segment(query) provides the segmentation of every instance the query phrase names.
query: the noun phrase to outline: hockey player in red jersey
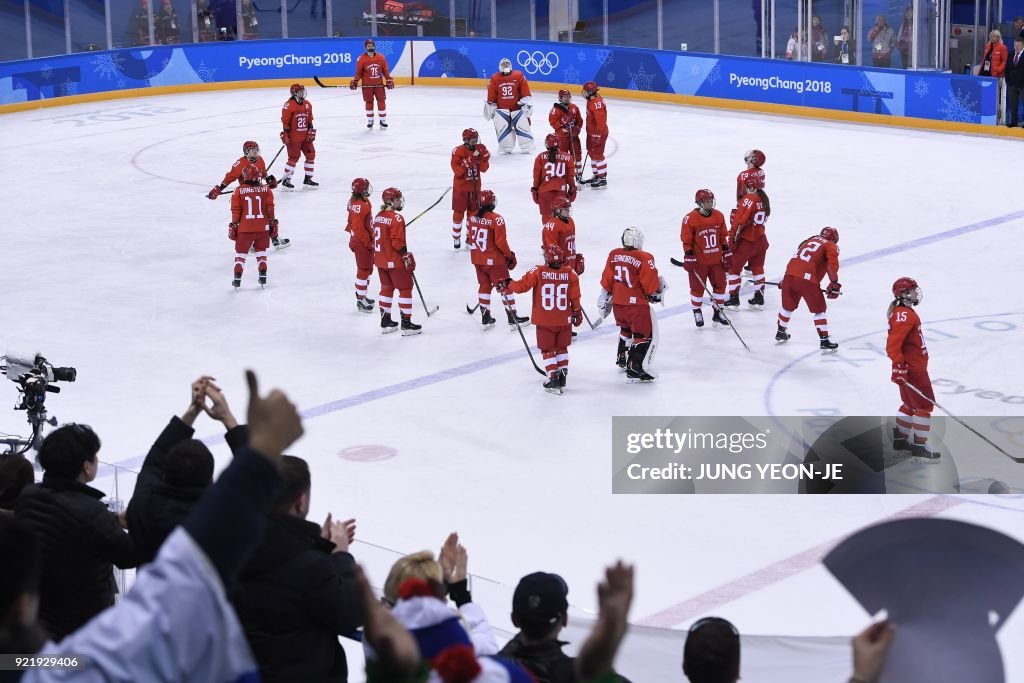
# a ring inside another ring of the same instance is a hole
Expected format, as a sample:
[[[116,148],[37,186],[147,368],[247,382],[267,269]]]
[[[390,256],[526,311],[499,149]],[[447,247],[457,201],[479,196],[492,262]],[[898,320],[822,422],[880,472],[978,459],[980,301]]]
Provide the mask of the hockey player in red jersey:
[[[553,106],[549,114],[549,122],[557,137],[559,148],[571,156],[574,163],[574,175],[577,182],[582,176],[582,150],[579,136],[583,126],[583,119],[577,106],[571,102],[571,94],[569,90],[563,89],[558,92],[558,100]]]
[[[728,236],[724,215],[715,208],[715,196],[709,189],[699,189],[694,196],[697,207],[683,218],[681,232],[684,254],[683,265],[689,276],[691,303],[696,326],[703,327],[704,323],[702,305],[706,289],[705,282],[710,281],[713,294],[713,324],[725,326],[730,324],[723,311],[725,300],[726,272],[731,265],[732,257],[728,244]]]
[[[422,326],[412,322],[413,299],[412,295],[413,283],[412,276],[416,265],[413,253],[407,250],[405,220],[400,212],[404,207],[404,198],[400,190],[390,187],[382,192],[382,208],[372,222],[373,234],[374,264],[377,268],[381,286],[378,300],[381,316],[381,331],[385,334],[395,331],[400,326],[390,318],[394,292],[398,290],[398,303],[401,316],[401,328],[403,337],[422,333]]]
[[[895,298],[888,308],[888,333],[886,351],[892,363],[892,373],[891,380],[899,386],[902,401],[894,430],[894,450],[910,451],[913,456],[934,460],[940,458],[940,453],[931,451],[928,445],[933,407],[934,395],[927,369],[928,363],[928,353],[922,333],[920,319],[914,308],[922,302],[923,295],[916,281],[909,277],[901,277],[893,283],[892,291]],[[911,386],[923,393],[923,397],[913,390]]]
[[[278,236],[278,222],[275,217],[273,193],[269,187],[262,184],[262,175],[257,165],[250,165],[242,171],[241,182],[233,193],[231,203],[232,218],[229,227],[228,235],[235,245],[235,253],[232,285],[236,290],[240,287],[242,275],[249,250],[254,249],[258,267],[258,281],[261,286],[267,285],[267,250],[270,238]]]
[[[461,248],[462,223],[467,212],[471,214],[479,209],[478,199],[481,188],[482,173],[488,171],[490,154],[486,147],[479,143],[479,134],[475,129],[469,128],[463,131],[462,136],[463,144],[453,149],[451,157],[451,166],[454,176],[453,182],[452,205],[453,214],[452,223],[453,247],[457,250]]]
[[[740,172],[737,177],[737,181],[736,198],[738,203],[746,192],[747,180],[752,177],[759,177],[761,181],[761,188],[765,187],[765,175],[762,167],[766,160],[766,155],[760,150],[754,149],[748,151],[743,158],[746,165],[746,169]]]
[[[306,98],[306,89],[297,83],[290,86],[291,96],[282,107],[281,119],[283,130],[280,136],[282,142],[287,148],[288,156],[281,185],[294,190],[291,180],[301,152],[305,159],[304,166],[305,175],[303,185],[313,190],[320,185],[313,180],[315,153],[314,143],[316,136],[316,130],[313,126],[313,112],[311,103]]]
[[[757,310],[762,310],[764,303],[764,264],[769,243],[765,234],[765,223],[771,211],[769,199],[763,188],[764,178],[755,174],[746,179],[745,192],[733,216],[729,239],[733,255],[732,264],[728,271],[728,285],[729,297],[725,307],[735,310],[739,308],[739,292],[743,267],[749,263],[756,291],[747,304]]]
[[[628,382],[649,382],[655,379],[652,368],[658,341],[656,318],[652,315],[650,303],[660,302],[667,285],[659,275],[652,254],[643,251],[644,234],[638,229],[630,226],[622,234],[622,247],[611,250],[601,277],[602,291],[597,302],[603,319],[614,312],[615,321],[620,330],[616,365],[626,370]]]
[[[531,191],[534,201],[539,207],[542,221],[547,221],[552,214],[552,205],[556,198],[566,198],[571,202],[575,200],[577,189],[576,178],[571,171],[573,162],[571,155],[559,149],[558,138],[553,134],[548,134],[545,138],[545,150],[535,158]]]
[[[536,328],[537,347],[541,350],[548,379],[542,386],[550,393],[562,394],[566,386],[568,365],[568,349],[572,340],[571,332],[572,326],[580,326],[583,322],[578,275],[565,265],[564,255],[558,245],[548,245],[545,249],[545,264],[535,266],[518,280],[505,280],[498,289],[503,293],[524,293],[533,290],[532,322]]]
[[[532,111],[532,96],[527,79],[521,71],[513,70],[511,60],[502,57],[499,64],[499,71],[493,74],[490,78],[484,112],[485,119],[493,121],[497,138],[499,150],[504,154],[511,154],[517,142],[521,153],[533,152],[533,140],[530,118]]]
[[[495,212],[496,198],[491,190],[482,190],[479,196],[480,207],[474,215],[470,216],[466,242],[471,252],[471,261],[475,268],[479,286],[478,297],[481,313],[481,322],[485,330],[490,329],[494,326],[495,320],[491,312],[491,291],[501,282],[510,278],[510,269],[514,269],[517,264],[516,256],[508,244],[506,225],[503,217]],[[507,293],[501,296],[510,329],[515,330],[517,325],[529,325],[529,318],[517,315],[514,295]]]
[[[818,235],[810,237],[802,241],[787,266],[783,279],[780,284],[782,300],[778,315],[778,328],[775,340],[782,344],[791,338],[787,330],[790,319],[802,298],[814,317],[814,323],[819,336],[822,353],[834,353],[839,344],[830,341],[825,298],[836,299],[840,296],[841,285],[838,281],[839,258],[839,234],[837,229],[825,226]],[[827,273],[829,284],[824,297],[819,283]]]
[[[386,108],[386,89],[393,89],[395,85],[389,71],[387,61],[384,56],[376,53],[375,43],[373,39],[367,39],[364,43],[365,52],[357,58],[355,76],[348,85],[351,90],[359,89],[361,80],[368,130],[373,127],[375,99],[380,128],[384,129],[388,128]]]
[[[356,265],[356,275],[354,283],[357,308],[359,312],[372,314],[375,302],[366,295],[374,263],[374,233],[372,225],[373,218],[372,209],[369,198],[372,193],[370,182],[364,178],[357,178],[352,181],[351,188],[352,193],[347,205],[348,218],[345,230],[350,234],[349,247],[354,254]]]
[[[607,120],[607,109],[602,96],[597,93],[599,89],[595,81],[589,81],[582,86],[583,94],[587,102],[586,107],[587,112],[586,123],[587,149],[590,158],[593,177],[584,183],[595,189],[607,187],[607,162],[605,156],[605,146],[609,134]],[[581,164],[578,176],[582,175],[583,170]]]
[[[572,208],[568,199],[564,197],[558,197],[552,201],[552,214],[544,224],[542,231],[542,250],[551,244],[556,244],[561,248],[565,257],[567,266],[579,275],[583,275],[585,268],[584,256],[577,252],[575,241],[576,228],[572,215]]]
[[[240,180],[243,170],[251,165],[256,166],[270,189],[276,188],[278,184],[273,175],[267,175],[266,164],[261,155],[258,144],[254,141],[244,141],[243,146],[243,156],[236,161],[225,175],[221,183],[213,187],[207,195],[209,199],[214,200],[223,193],[224,189],[233,182]],[[272,240],[275,250],[287,248],[290,244],[290,239],[274,237]]]

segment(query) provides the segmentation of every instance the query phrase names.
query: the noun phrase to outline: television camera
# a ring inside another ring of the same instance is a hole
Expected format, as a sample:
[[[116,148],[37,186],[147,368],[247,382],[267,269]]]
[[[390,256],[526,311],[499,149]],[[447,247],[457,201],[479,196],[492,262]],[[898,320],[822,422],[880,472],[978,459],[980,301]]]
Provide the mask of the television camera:
[[[61,367],[55,366],[39,353],[21,353],[9,352],[0,359],[0,370],[6,377],[19,386],[19,399],[14,410],[25,410],[32,429],[32,436],[28,439],[10,436],[0,437],[0,442],[9,448],[4,454],[22,454],[31,449],[37,450],[41,444],[43,424],[57,425],[57,420],[53,418],[48,419],[45,404],[46,393],[60,393],[60,387],[56,386],[55,382],[75,382],[78,371],[73,367]]]

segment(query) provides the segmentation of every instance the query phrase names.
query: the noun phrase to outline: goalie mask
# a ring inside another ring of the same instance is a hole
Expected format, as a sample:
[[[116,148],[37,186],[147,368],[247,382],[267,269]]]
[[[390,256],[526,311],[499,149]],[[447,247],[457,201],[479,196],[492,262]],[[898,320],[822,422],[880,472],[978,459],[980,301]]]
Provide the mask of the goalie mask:
[[[621,240],[623,247],[627,249],[642,249],[644,241],[644,235],[642,231],[635,227],[629,227],[624,230]]]
[[[502,75],[507,75],[511,74],[512,70],[512,64],[510,58],[502,58],[499,63],[499,70]]]

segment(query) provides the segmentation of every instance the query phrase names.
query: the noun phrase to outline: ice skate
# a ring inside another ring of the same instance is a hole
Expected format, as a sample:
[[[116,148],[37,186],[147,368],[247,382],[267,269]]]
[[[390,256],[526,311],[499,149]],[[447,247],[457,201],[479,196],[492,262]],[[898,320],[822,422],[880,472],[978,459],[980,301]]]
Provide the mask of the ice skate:
[[[702,312],[700,309],[694,309],[693,312],[694,320],[696,327],[701,328],[704,326],[704,320]]]
[[[604,175],[595,179],[594,178],[590,184],[591,189],[603,189],[607,188],[608,184],[607,178]]]
[[[775,339],[778,344],[784,343],[790,340],[791,336],[786,330],[786,329],[779,326],[776,334]]]
[[[389,127],[387,122],[384,120],[379,120],[379,125],[381,129],[386,129]]]
[[[267,274],[265,272],[258,274],[258,283],[260,284],[261,288],[265,288],[268,283],[267,278]]]
[[[232,281],[232,286],[236,291],[240,288],[241,282],[241,273],[234,273]]]
[[[627,354],[628,348],[625,342],[620,338],[617,352],[616,365],[621,371],[625,371],[627,364]]]
[[[364,298],[358,298],[357,301],[357,311],[363,313],[372,314],[374,307],[374,301]]]
[[[291,181],[291,177],[286,177],[281,181],[280,185],[285,188],[289,190],[294,190],[294,186]]]
[[[764,299],[763,292],[759,289],[752,298],[748,300],[748,305],[755,310],[763,310],[764,304]]]
[[[558,371],[558,376],[560,387],[564,393],[564,390],[567,384],[567,368],[564,368]]]
[[[731,324],[729,320],[725,316],[721,309],[715,308],[712,320],[714,327],[725,327]]]
[[[457,251],[461,249],[461,239],[457,238],[453,238],[453,249]]]
[[[314,181],[311,175],[306,175],[304,178],[303,185],[304,189],[316,189],[319,187],[319,183]]]
[[[932,464],[938,463],[941,458],[941,453],[937,451],[931,451],[927,444],[914,443],[910,445],[911,456],[921,462],[926,462]]]
[[[382,334],[387,334],[395,331],[399,328],[399,324],[392,320],[390,313],[381,310],[381,321],[380,323]]]
[[[908,435],[903,433],[897,428],[893,428],[893,441],[892,446],[894,451],[911,451],[911,447]]]
[[[828,337],[823,337],[820,341],[820,347],[822,355],[828,354],[835,353],[839,345],[837,343],[830,341]]]
[[[563,393],[560,374],[559,372],[555,372],[543,385],[544,389],[549,393],[560,395]]]
[[[490,309],[481,309],[482,314],[481,319],[481,323],[484,330],[488,330],[494,327],[496,321],[491,314]]]
[[[655,377],[646,372],[641,368],[637,369],[627,366],[626,371],[627,383],[646,383],[654,381]]]
[[[422,326],[412,322],[411,317],[403,316],[401,322],[401,326],[402,336],[411,336],[420,334],[422,331]]]
[[[516,331],[517,326],[524,327],[530,325],[530,318],[516,315],[515,311],[510,310],[506,310],[507,317],[510,331]]]
[[[285,238],[283,239],[276,238],[272,238],[272,241],[275,251],[279,251],[288,248],[290,245],[290,239]]]
[[[368,129],[372,129],[374,124],[372,119],[370,119],[367,123],[366,128]]]
[[[723,305],[725,309],[734,311],[738,310],[740,306],[740,302],[738,294],[738,290],[737,289]]]

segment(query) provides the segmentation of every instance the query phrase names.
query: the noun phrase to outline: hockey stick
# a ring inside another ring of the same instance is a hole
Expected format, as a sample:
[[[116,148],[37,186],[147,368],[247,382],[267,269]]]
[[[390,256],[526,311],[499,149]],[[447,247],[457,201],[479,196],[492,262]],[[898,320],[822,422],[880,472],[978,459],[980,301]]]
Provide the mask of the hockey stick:
[[[466,312],[471,315],[474,314],[479,307],[479,301],[478,303],[471,307],[467,304],[466,305]]]
[[[449,186],[436,201],[412,219],[406,223],[406,228],[410,225],[440,203],[443,199],[451,190]]]
[[[414,284],[428,318],[439,310],[439,306],[436,306],[431,309],[426,302],[417,279],[414,273],[411,274]]]
[[[506,311],[506,313],[511,315],[529,356],[532,364],[536,371],[547,378],[549,374],[538,366],[528,343],[525,338],[523,331],[514,313],[511,313],[511,309],[506,305],[503,297],[502,304]]]
[[[328,85],[323,83],[319,78],[319,77],[314,75],[313,78],[317,85],[323,88],[347,88],[347,85]]]
[[[734,324],[732,319],[725,315],[724,308],[716,303],[712,294],[708,291],[706,283],[702,280],[701,284],[704,292],[711,301],[712,307],[722,315],[728,322],[730,327],[741,343],[748,352],[752,352],[750,348],[740,335]]]
[[[783,282],[773,282],[767,281],[760,284],[767,285],[776,286],[781,288]],[[746,283],[753,284],[758,284],[753,280],[748,279]],[[827,288],[819,288],[822,293],[827,293]],[[840,291],[838,295],[841,296],[842,292]]]
[[[596,328],[603,320],[603,318],[599,318],[597,324],[591,322],[589,316],[586,312],[585,308],[581,306],[581,310],[586,321],[592,330]]]
[[[583,161],[581,165],[581,169],[579,177],[577,181],[580,184],[586,185],[590,183],[592,179],[590,180],[583,180],[582,176],[585,171],[586,164],[589,157],[589,149],[587,149]]]
[[[927,396],[918,388],[909,382],[903,381],[904,385],[945,413],[971,432],[983,440],[1002,454],[1017,463],[1024,463],[1024,457],[1015,457],[1009,453],[945,408],[939,404],[933,399]]]

